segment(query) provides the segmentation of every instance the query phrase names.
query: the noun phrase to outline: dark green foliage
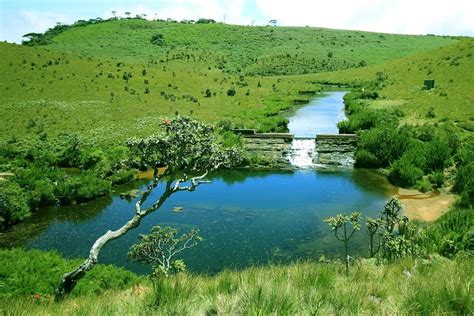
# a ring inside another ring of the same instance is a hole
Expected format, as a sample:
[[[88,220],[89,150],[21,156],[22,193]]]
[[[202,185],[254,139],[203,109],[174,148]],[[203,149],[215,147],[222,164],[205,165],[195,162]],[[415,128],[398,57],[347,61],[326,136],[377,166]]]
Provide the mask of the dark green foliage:
[[[47,295],[53,295],[55,286],[57,282],[65,271],[72,268],[78,264],[79,260],[67,260],[62,258],[55,252],[45,252],[37,250],[9,249],[0,249],[0,277],[3,281],[0,287],[0,297],[23,297],[38,294],[42,296]],[[109,265],[98,265],[95,270],[86,276],[86,282],[80,283],[73,292],[71,296],[84,295],[98,295],[108,290],[121,289],[129,288],[140,279],[134,273]]]
[[[474,143],[472,138],[466,139],[466,144],[461,148],[455,157],[455,160],[457,167],[454,186],[453,187],[453,191],[459,194],[461,196],[457,202],[458,205],[465,208],[472,208],[474,205]]]
[[[162,46],[165,44],[164,39],[162,34],[154,34],[151,38],[150,42],[155,45]]]
[[[400,158],[407,149],[410,143],[410,137],[407,129],[403,128],[397,128],[393,126],[383,126],[360,132],[356,154],[356,165],[366,167],[387,167],[392,162]]]
[[[423,169],[424,164],[425,166],[425,157],[423,148],[421,144],[416,144],[411,147],[411,149],[405,152],[401,158],[397,160],[392,164],[390,168],[389,179],[393,184],[404,187],[409,187],[415,185],[418,180],[422,178],[424,174]]]
[[[66,204],[89,200],[108,193],[112,184],[124,183],[135,179],[135,171],[127,165],[129,157],[128,150],[125,146],[109,146],[105,151],[84,143],[74,134],[63,134],[53,139],[24,138],[20,141],[8,142],[0,144],[0,171],[9,171],[15,175],[9,178],[18,185],[24,193],[29,208],[33,210],[41,206],[55,204],[59,202]]]
[[[236,91],[235,87],[230,87],[227,91],[227,95],[230,96],[235,96],[236,92]]]
[[[460,209],[458,210],[453,210],[443,215],[432,225],[427,226],[424,231],[426,236],[424,240],[424,247],[431,252],[436,252],[448,258],[452,258],[460,252],[471,252],[472,256],[474,253],[474,211],[471,209]]]
[[[430,172],[442,171],[446,167],[447,167],[450,162],[451,158],[451,150],[446,142],[440,139],[434,139],[426,144],[425,149],[425,171],[429,173]]]
[[[64,204],[70,204],[70,203],[87,201],[109,193],[111,189],[111,181],[100,179],[93,175],[89,174],[80,174],[79,176],[67,177],[64,181],[59,183],[56,187],[55,193],[60,202]]]
[[[24,190],[16,183],[0,178],[0,231],[24,219],[31,215],[28,203],[28,197]]]

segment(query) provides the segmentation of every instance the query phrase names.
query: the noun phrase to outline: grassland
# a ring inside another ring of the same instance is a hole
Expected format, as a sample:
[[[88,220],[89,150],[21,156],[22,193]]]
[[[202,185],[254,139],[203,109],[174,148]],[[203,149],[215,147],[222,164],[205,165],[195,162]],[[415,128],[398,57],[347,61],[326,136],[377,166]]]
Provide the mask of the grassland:
[[[218,70],[209,70],[201,63],[174,61],[162,65],[153,63],[143,65],[80,57],[71,54],[48,51],[42,48],[35,48],[1,43],[0,47],[4,57],[0,63],[0,71],[9,79],[0,81],[1,100],[0,113],[3,123],[0,129],[1,138],[20,137],[31,132],[31,126],[41,126],[50,136],[64,131],[77,132],[93,138],[97,142],[121,140],[131,136],[141,136],[153,133],[156,124],[162,117],[174,115],[176,112],[214,123],[224,120],[232,121],[237,126],[250,126],[265,129],[280,111],[288,108],[294,98],[299,98],[294,82],[276,78],[255,78],[226,75]],[[304,83],[300,85],[312,89],[319,89],[317,85]],[[227,91],[234,86],[235,96],[228,96]],[[290,87],[296,90],[289,93]],[[210,95],[206,96],[207,89]]]
[[[390,34],[337,30],[306,27],[251,27],[221,24],[184,24],[131,19],[114,21],[83,27],[73,28],[54,37],[48,48],[61,52],[69,52],[79,55],[114,59],[127,62],[148,62],[151,58],[165,61],[174,60],[185,60],[197,58],[206,62],[207,66],[219,68],[226,72],[240,72],[246,75],[288,74],[307,73],[343,69],[358,66],[362,60],[368,64],[374,64],[453,43],[455,39],[448,37],[395,35]],[[163,35],[163,45],[152,45],[149,40],[156,34]]]
[[[296,314],[326,315],[331,314],[471,314],[474,309],[472,282],[474,272],[472,262],[462,258],[451,260],[436,256],[429,259],[416,261],[408,260],[386,266],[379,266],[367,261],[357,261],[346,276],[342,263],[299,263],[286,266],[269,266],[237,271],[225,271],[213,277],[182,274],[162,282],[154,289],[147,280],[134,277],[112,268],[97,267],[103,274],[95,273],[88,278],[88,285],[75,290],[84,292],[58,304],[52,302],[51,291],[56,280],[59,270],[50,268],[52,259],[59,267],[71,262],[61,260],[55,255],[37,252],[22,252],[23,258],[14,269],[9,265],[15,273],[10,273],[3,290],[12,289],[28,274],[25,264],[28,258],[37,262],[39,257],[44,259],[42,264],[37,263],[30,268],[31,273],[42,273],[41,288],[18,289],[16,293],[3,294],[1,300],[3,313],[19,315],[35,314],[48,315],[100,315],[124,314],[129,315],[158,314],[162,315],[175,314],[186,315],[191,314],[248,315],[275,314],[287,315]],[[18,250],[8,251],[3,250],[2,254],[9,257],[17,255]],[[30,278],[26,284],[31,284]]]
[[[328,71],[369,65],[458,42],[454,38],[430,36],[409,36],[312,28],[260,27],[247,27],[218,24],[200,24],[193,25],[132,19],[112,21],[99,24],[72,28],[54,37],[48,46],[28,47],[2,43],[0,67],[4,79],[0,83],[0,114],[3,123],[0,127],[0,138],[4,140],[29,134],[39,128],[52,136],[66,130],[79,133],[97,143],[104,143],[124,139],[130,136],[145,136],[153,132],[158,121],[177,112],[210,122],[230,121],[234,126],[255,128],[262,131],[281,130],[279,113],[292,107],[294,101],[311,97],[299,95],[297,91],[318,91],[322,87],[301,77],[287,77],[282,74]],[[162,34],[164,45],[153,45],[150,40],[154,34]],[[235,89],[235,96],[228,96],[229,89]]]
[[[393,107],[402,109],[406,116],[405,122],[414,123],[436,122],[447,119],[455,121],[461,126],[474,131],[474,95],[473,91],[474,81],[474,39],[465,39],[455,44],[380,64],[366,67],[330,73],[300,76],[300,79],[311,81],[326,81],[350,84],[371,81],[375,82],[381,98],[371,103],[374,108],[389,108]],[[435,79],[435,88],[431,90],[423,90],[423,83],[424,79]],[[434,118],[426,115],[432,106],[434,111]]]

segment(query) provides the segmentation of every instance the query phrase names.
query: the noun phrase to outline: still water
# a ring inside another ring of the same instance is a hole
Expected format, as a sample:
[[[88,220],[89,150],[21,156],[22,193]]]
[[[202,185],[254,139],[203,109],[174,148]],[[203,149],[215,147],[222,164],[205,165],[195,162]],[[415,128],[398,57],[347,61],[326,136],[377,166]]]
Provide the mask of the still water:
[[[282,172],[270,172],[242,170],[220,172],[212,175],[210,184],[201,185],[195,192],[180,192],[171,197],[160,210],[144,219],[141,225],[121,238],[110,243],[102,251],[99,257],[99,263],[112,263],[140,273],[148,272],[150,268],[127,261],[126,257],[129,247],[136,242],[139,234],[147,234],[154,225],[177,227],[182,233],[196,227],[204,239],[200,244],[183,255],[189,270],[194,272],[215,273],[227,268],[243,268],[254,265],[289,262],[300,260],[318,260],[323,253],[326,257],[338,256],[342,250],[340,243],[336,241],[323,219],[341,212],[360,210],[365,216],[374,216],[378,214],[389,194],[390,190],[385,180],[371,171],[363,170],[344,170],[323,171],[310,169]],[[14,227],[9,233],[0,235],[0,246],[23,246],[48,250],[57,250],[65,257],[86,257],[93,242],[107,230],[118,228],[134,215],[134,202],[121,199],[118,193],[129,190],[131,186],[118,187],[114,194],[85,204],[46,208],[41,210],[31,219]],[[353,255],[366,255],[365,232],[360,232],[354,240]],[[326,111],[329,106],[324,103],[325,95],[317,102]],[[343,93],[329,93],[330,98],[342,98]],[[149,198],[150,202],[161,194],[158,190]],[[146,182],[132,184],[136,188],[144,187]],[[175,207],[182,207],[182,212],[174,212]],[[340,111],[340,105],[334,111]]]

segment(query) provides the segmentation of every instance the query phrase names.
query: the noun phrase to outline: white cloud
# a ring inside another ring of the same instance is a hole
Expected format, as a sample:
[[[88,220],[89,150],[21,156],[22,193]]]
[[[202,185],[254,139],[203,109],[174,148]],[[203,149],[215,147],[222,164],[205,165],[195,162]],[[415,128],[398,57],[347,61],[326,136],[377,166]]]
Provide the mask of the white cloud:
[[[0,39],[4,40],[20,42],[23,34],[31,32],[44,32],[48,28],[54,26],[56,22],[71,23],[79,19],[87,19],[99,16],[107,18],[112,16],[111,10],[117,11],[117,15],[124,16],[124,12],[131,12],[133,16],[145,13],[148,19],[157,17],[162,19],[171,18],[177,20],[187,19],[210,18],[220,21],[225,19],[226,23],[249,25],[255,19],[257,25],[267,24],[270,19],[276,19],[279,25],[305,26],[305,25],[344,29],[354,29],[383,32],[415,34],[425,34],[474,35],[474,0],[409,0],[252,0],[143,0],[136,2],[121,0],[113,3],[105,2],[95,5],[81,5],[81,1],[72,1],[65,3],[61,10],[58,6],[52,11],[45,5],[33,5],[27,10],[14,11],[14,7],[1,2]]]
[[[268,18],[278,19],[280,25],[290,25],[301,26],[306,25],[347,29],[359,29],[371,31],[416,34],[435,33],[439,34],[474,35],[474,3],[470,0],[452,0],[448,1],[442,0],[357,0],[306,1],[302,0],[283,1],[267,0],[256,0],[257,6],[262,13]]]

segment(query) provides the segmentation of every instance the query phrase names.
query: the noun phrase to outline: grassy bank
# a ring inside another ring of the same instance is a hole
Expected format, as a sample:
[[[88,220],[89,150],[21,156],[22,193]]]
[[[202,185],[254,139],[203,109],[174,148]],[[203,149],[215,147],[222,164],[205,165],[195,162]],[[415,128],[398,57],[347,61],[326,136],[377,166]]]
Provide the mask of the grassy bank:
[[[141,281],[125,290],[113,288],[99,294],[85,294],[70,298],[58,304],[43,296],[39,298],[33,294],[2,297],[3,313],[16,315],[39,314],[45,315],[66,314],[76,315],[93,314],[125,314],[129,315],[160,314],[237,314],[258,315],[275,313],[285,315],[296,314],[312,314],[323,315],[339,313],[346,314],[368,313],[373,314],[471,314],[474,310],[472,283],[474,273],[472,259],[459,258],[451,260],[435,257],[416,261],[408,260],[386,266],[378,266],[368,261],[355,261],[347,276],[341,263],[299,263],[287,266],[271,266],[260,268],[253,268],[242,271],[226,271],[214,277],[210,277],[182,274],[159,284],[155,290],[148,281]],[[89,283],[94,280],[91,274]]]

